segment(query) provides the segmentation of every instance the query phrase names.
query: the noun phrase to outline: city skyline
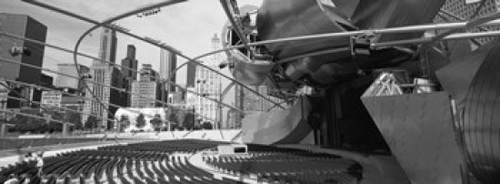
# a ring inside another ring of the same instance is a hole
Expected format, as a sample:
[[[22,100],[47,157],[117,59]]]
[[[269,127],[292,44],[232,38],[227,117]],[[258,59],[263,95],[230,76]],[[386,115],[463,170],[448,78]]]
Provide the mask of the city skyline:
[[[161,12],[155,15],[141,18],[133,16],[118,22],[118,24],[141,36],[147,36],[161,41],[179,50],[184,54],[190,57],[198,56],[211,50],[206,44],[214,33],[220,33],[227,19],[222,10],[219,3],[203,1],[189,1],[164,8]],[[48,29],[47,42],[48,43],[71,49],[74,48],[74,44],[80,35],[92,25],[43,9],[18,1],[0,1],[0,12],[13,13],[24,12],[47,25]],[[45,2],[82,15],[86,15],[97,20],[103,20],[130,9],[159,1],[135,1],[124,3],[118,0],[89,2],[81,0],[77,0],[70,2],[59,0],[49,0]],[[122,58],[126,56],[127,44],[133,44],[137,49],[137,58],[139,65],[150,62],[157,71],[160,67],[160,49],[137,40],[130,39],[118,33],[117,58]],[[57,69],[57,64],[73,62],[72,55],[51,49],[46,49],[44,67]],[[86,37],[82,44],[80,52],[98,57],[99,30],[96,30]],[[186,85],[186,68],[179,70],[176,83]],[[262,0],[240,0],[239,5],[251,4],[256,5],[261,5]],[[81,58],[79,63],[86,66],[91,66],[92,60]],[[179,57],[177,65],[183,64],[186,60]],[[114,11],[110,12],[108,7],[113,7]],[[170,29],[171,25],[175,25],[176,29]]]

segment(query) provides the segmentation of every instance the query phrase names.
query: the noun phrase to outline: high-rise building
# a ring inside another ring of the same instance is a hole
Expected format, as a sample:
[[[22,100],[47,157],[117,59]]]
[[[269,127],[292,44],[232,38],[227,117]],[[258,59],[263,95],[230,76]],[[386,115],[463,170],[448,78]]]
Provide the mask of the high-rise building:
[[[75,110],[80,111],[83,109],[84,104],[84,98],[76,95],[69,95],[72,94],[78,94],[79,92],[80,91],[69,89],[71,88],[66,88],[61,91],[57,90],[45,91],[42,92],[41,103],[42,106],[53,107],[60,107],[67,108]],[[64,111],[64,109],[59,109],[60,111]]]
[[[41,73],[40,76],[40,83],[37,85],[43,86],[41,87],[53,89],[54,88],[53,83],[53,77],[48,75],[44,73]],[[32,92],[30,96],[31,96],[32,101],[39,102],[41,102],[42,95],[43,89],[37,88],[33,89],[30,91]],[[27,104],[22,106],[38,107],[40,105],[37,103],[32,103],[30,104],[26,102],[24,103]]]
[[[125,58],[123,59],[121,65],[124,67],[128,67],[126,68],[122,68],[122,72],[124,77],[123,80],[123,88],[127,90],[128,91],[132,90],[131,89],[132,82],[137,80],[138,60],[137,62],[136,55],[136,49],[134,45],[128,45],[127,48],[127,54]],[[131,94],[129,93],[123,93],[122,96],[122,101],[123,99],[125,107],[130,107],[131,103]],[[131,69],[126,69],[129,68]]]
[[[131,107],[134,108],[150,108],[157,107],[161,104],[156,101],[161,99],[161,85],[158,80],[160,75],[154,70],[153,71],[152,65],[148,64],[143,64],[143,67],[141,68],[139,81],[132,82],[132,86]],[[141,94],[139,95],[136,94]]]
[[[221,79],[220,75],[202,67],[196,67],[195,84],[195,88],[197,93],[201,94],[205,97],[197,97],[195,111],[199,114],[212,120],[218,120],[220,112],[217,103],[207,99],[206,97],[214,99],[219,99],[221,92]],[[220,53],[218,53],[210,56],[208,61],[202,63],[214,69],[218,69],[218,66],[222,60],[222,57]],[[213,38],[212,36],[210,47],[211,50],[217,50],[221,48],[221,42],[216,33]]]
[[[91,113],[106,118],[112,118],[114,113],[117,109],[117,107],[108,104],[113,104],[121,106],[123,105],[122,94],[119,90],[110,88],[109,86],[121,89],[123,85],[123,77],[121,72],[118,68],[99,60],[94,60],[91,68],[90,66],[92,78],[86,80],[91,80],[95,82],[93,83],[87,81],[87,85],[92,91],[86,91],[86,97],[94,100],[94,94],[97,101],[85,101],[84,112]],[[115,31],[106,28],[102,30],[99,52],[99,59],[115,63],[116,53],[116,45],[117,43]],[[112,122],[108,122],[104,119],[97,124],[101,128],[105,128],[109,129]],[[88,116],[83,115],[82,120],[85,124]]]
[[[78,65],[67,63],[63,63],[65,64],[58,64],[58,72],[61,74],[57,74],[54,86],[58,88],[68,88],[76,90],[83,90],[84,84],[83,85],[84,80],[80,80],[73,78],[67,76],[74,76],[76,77],[79,76],[78,72],[75,66],[78,66],[81,73],[81,75],[85,75],[89,74],[90,70],[90,68],[86,66],[82,65]]]
[[[190,62],[190,63],[187,64],[187,70],[186,83],[187,87],[192,88],[196,87],[195,86],[196,75],[196,71],[197,65]]]
[[[21,63],[42,67],[43,63],[44,53],[45,46],[37,43],[24,41],[25,40],[16,39],[4,36],[0,40],[0,58],[6,59]],[[47,28],[48,27],[27,15],[0,13],[0,31],[43,42],[46,42]],[[40,85],[41,70],[39,69],[14,63],[0,62],[0,77],[7,79],[33,84]],[[34,89],[27,87],[23,87],[19,89],[22,98],[33,100]],[[29,103],[9,100],[9,102],[15,103],[16,105],[13,104],[7,105],[11,107],[16,106],[16,108],[27,105]],[[23,51],[22,53],[13,54],[11,52],[15,47]]]
[[[123,59],[122,60],[121,65],[124,67],[131,68],[132,70],[124,68],[122,68],[122,72],[125,78],[132,80],[130,81],[134,81],[137,79],[138,61],[136,58],[136,49],[134,45],[128,45],[127,48],[127,54],[125,58]]]
[[[116,31],[112,30],[113,29],[104,28],[101,33],[100,41],[99,54],[99,58],[102,60],[108,61],[114,63],[115,63],[116,59],[117,39],[116,35]],[[99,62],[104,62],[102,61],[96,61]]]
[[[177,67],[177,55],[174,53],[168,50],[162,49],[160,53],[160,78],[163,79],[167,79],[171,74],[172,76],[169,81],[175,83],[176,81],[176,73],[172,74],[173,70]],[[168,93],[174,92],[176,88],[175,89],[175,85],[165,85],[166,87],[167,92],[166,96],[168,96]]]

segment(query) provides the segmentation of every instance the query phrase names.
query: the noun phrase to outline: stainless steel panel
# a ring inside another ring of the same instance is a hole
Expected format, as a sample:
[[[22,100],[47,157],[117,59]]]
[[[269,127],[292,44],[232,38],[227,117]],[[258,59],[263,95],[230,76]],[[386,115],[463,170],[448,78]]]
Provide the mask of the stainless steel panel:
[[[454,53],[456,60],[454,60],[448,65],[441,69],[436,72],[436,75],[445,90],[452,95],[454,99],[461,101],[464,97],[468,90],[471,84],[481,65],[492,48],[491,46],[485,46],[472,53],[467,52],[462,54],[458,53]]]
[[[354,27],[340,11],[337,11],[337,8],[327,7],[322,8],[318,1],[306,0],[265,0],[258,13],[257,20],[257,29],[261,40],[266,40],[305,35],[311,35],[324,33],[341,32],[346,31],[346,29],[353,29]],[[292,42],[272,44],[266,46],[277,58],[284,58],[326,49],[330,49],[340,47],[347,47],[349,44],[349,38],[336,38],[334,39],[327,39],[308,41]]]
[[[267,112],[269,113],[261,112],[246,115],[243,120],[242,129],[242,139],[244,143],[252,143],[269,145],[270,144],[298,144],[311,133],[311,128],[307,122],[307,118],[311,110],[311,105],[307,98],[303,96],[294,106],[286,110]]]
[[[459,102],[459,106],[464,108],[459,109],[460,119],[463,124],[465,142],[467,153],[470,159],[470,168],[478,179],[485,184],[495,184],[500,182],[500,71],[500,63],[498,59],[500,58],[500,43],[497,39],[491,46],[489,52],[485,53],[486,56],[483,62],[476,60],[472,61],[482,63],[476,73],[464,98],[463,103]]]
[[[228,58],[233,64],[234,67],[230,69],[232,74],[235,79],[247,85],[252,85],[257,86],[262,84],[266,79],[269,73],[274,66],[274,63],[267,61],[260,61],[258,60],[252,61],[247,57],[239,52],[233,52],[231,56]]]
[[[364,97],[362,100],[388,144],[392,152],[404,170],[411,182],[417,184],[423,183],[430,184],[457,184],[461,183],[461,177],[460,170],[463,160],[459,148],[455,139],[450,104],[449,95],[443,91],[439,93],[415,94],[393,96],[373,97]]]

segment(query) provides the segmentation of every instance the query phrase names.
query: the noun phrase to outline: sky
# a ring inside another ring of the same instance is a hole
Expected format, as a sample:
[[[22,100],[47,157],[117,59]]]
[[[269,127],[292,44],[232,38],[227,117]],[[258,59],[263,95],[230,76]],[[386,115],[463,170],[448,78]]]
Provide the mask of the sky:
[[[210,51],[210,41],[214,34],[220,35],[223,27],[227,20],[218,0],[191,0],[162,8],[158,14],[140,18],[135,15],[116,22],[120,26],[124,27],[143,37],[150,37],[172,46],[188,56],[194,57]],[[83,33],[93,25],[30,4],[24,3],[20,0],[0,0],[0,12],[22,14],[27,14],[48,27],[47,38],[46,42],[55,45],[70,49],[74,48],[77,40]],[[38,0],[45,3],[50,4],[77,14],[84,15],[95,20],[102,21],[106,19],[142,6],[161,1],[160,0]],[[140,41],[118,34],[118,48],[116,58],[116,63],[121,63],[121,59],[125,58],[127,44],[135,45],[140,66],[146,63],[159,70],[160,49]],[[58,63],[73,63],[72,56],[73,55],[45,47],[44,67],[54,69]],[[96,30],[86,37],[79,51],[98,57],[98,51],[100,30]],[[263,0],[238,0],[239,7],[248,4],[259,6]],[[186,70],[180,70],[177,77],[177,83],[186,84]],[[81,58],[81,64],[90,66],[91,60]],[[178,58],[178,65],[184,62],[184,59]]]

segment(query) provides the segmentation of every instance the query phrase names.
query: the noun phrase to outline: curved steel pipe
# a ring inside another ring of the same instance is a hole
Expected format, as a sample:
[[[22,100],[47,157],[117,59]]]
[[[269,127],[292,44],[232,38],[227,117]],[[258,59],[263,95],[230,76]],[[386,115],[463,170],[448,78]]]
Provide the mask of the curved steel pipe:
[[[24,40],[40,44],[59,50],[71,53],[73,53],[73,51],[64,48],[34,40],[28,38],[24,38],[20,36],[7,33],[3,32],[0,31],[0,35],[3,35],[11,37],[18,39]],[[109,61],[103,60],[99,58],[94,57],[87,54],[77,52],[78,55],[92,59],[93,59],[108,63],[111,65],[119,67],[123,69],[126,69],[138,72],[138,70],[134,70],[134,69],[116,64]],[[124,89],[112,87],[113,86],[108,86],[104,84],[93,81],[89,81],[89,82],[113,89],[121,91],[124,91]],[[73,76],[69,76],[67,74],[56,72],[52,70],[47,69],[47,71],[52,72],[50,73],[60,74],[64,76],[68,76],[68,77],[78,79],[77,77]],[[182,89],[187,90],[187,88],[185,88],[174,83],[170,83],[168,84],[174,85]],[[162,102],[158,100],[154,100],[157,102],[162,103],[162,105],[164,105],[171,106],[167,104],[169,103]],[[133,94],[141,97],[142,97],[142,96],[138,94]],[[195,93],[196,92],[188,91],[189,92]],[[199,115],[198,116],[202,117],[204,116]],[[207,119],[211,119],[209,118],[203,117]],[[8,62],[11,63],[13,62]],[[18,64],[20,63],[15,63]],[[30,67],[32,66],[27,66]]]
[[[229,50],[254,46],[270,44],[276,43],[297,41],[306,40],[339,37],[350,37],[365,34],[367,33],[376,34],[405,33],[419,31],[450,29],[461,29],[466,26],[467,22],[462,22],[458,23],[432,24],[425,25],[411,26],[370,30],[354,31],[338,33],[331,33],[284,38],[251,43],[246,46],[245,45],[229,47],[219,50],[210,52],[202,55],[196,58],[201,58],[213,54]],[[122,30],[117,30],[108,25],[101,25],[113,29],[121,33],[132,37],[156,46],[170,51],[188,60],[187,62],[192,62],[219,74],[222,76],[231,80],[231,78],[196,61],[182,54],[177,51],[159,44]],[[99,24],[99,22],[58,8],[53,6],[38,2],[34,0],[22,0],[22,1],[54,11],[88,22],[95,24]],[[483,24],[485,26],[497,25],[500,24],[500,20],[493,20],[495,21],[490,21]],[[240,85],[254,93],[258,94],[257,92],[236,81]],[[272,102],[272,100],[265,98],[267,100]]]
[[[117,29],[107,24],[120,19],[155,7],[162,6],[170,5],[184,0],[177,0],[178,2],[166,2],[158,3],[125,13],[115,17],[107,20],[102,23],[95,21],[61,9],[49,5],[34,1],[28,0],[23,0],[26,2],[42,7],[61,13],[74,17],[78,19],[92,23],[96,25],[83,34],[75,46],[75,50],[71,51],[74,55],[74,59],[76,64],[78,64],[76,54],[77,56],[79,45],[85,36],[86,35],[97,28],[103,26],[117,31],[124,34],[154,45],[159,47],[173,52],[179,54],[177,55],[184,56],[177,51],[159,44],[122,30]],[[167,81],[166,82],[172,85],[176,85],[178,87],[196,95],[201,97],[201,95],[192,91],[186,89],[182,87],[177,84]],[[229,108],[233,109],[237,111],[242,112],[242,111],[227,104],[222,104]],[[217,103],[221,103],[214,99],[206,98]],[[100,60],[107,63],[111,63],[112,62]],[[76,69],[80,74],[79,68]],[[87,89],[91,92],[92,90]],[[125,66],[121,68],[126,68]]]
[[[128,32],[120,29],[117,29],[112,26],[106,24],[102,24],[101,26],[109,28],[128,36],[140,40],[163,49],[168,50],[181,57],[188,60],[187,62],[192,62],[195,64],[203,67],[222,76],[223,77],[236,82],[237,83],[248,90],[259,95],[256,91],[241,83],[232,79],[232,78],[224,74],[205,65],[199,62],[192,59],[176,50],[144,38]],[[71,12],[66,11],[50,5],[39,2],[35,0],[21,0],[27,3],[51,10],[77,19],[94,24],[101,24],[100,22],[93,20]],[[266,100],[271,101],[270,99],[266,98]]]
[[[73,58],[76,70],[79,76],[82,76],[81,70],[78,63],[77,53],[80,45],[83,40],[83,38],[89,34],[92,31],[105,24],[107,24],[131,15],[139,13],[147,10],[153,8],[157,7],[166,6],[177,3],[185,0],[173,0],[171,1],[158,3],[147,6],[134,10],[131,11],[109,19],[101,23],[95,25],[81,35],[76,44],[73,53]],[[84,82],[84,86],[88,91],[95,99],[99,101],[99,103],[105,111],[110,112],[109,108],[102,104],[100,100],[95,94],[93,90],[85,83]]]
[[[174,4],[171,2],[161,2],[163,3],[159,3],[148,6],[122,14],[104,21],[95,25],[91,28],[81,35],[76,44],[74,50],[74,60],[76,66],[78,63],[76,52],[78,52],[79,47],[84,37],[90,33],[92,31],[102,26],[129,16],[155,7],[169,5]],[[240,109],[235,108],[230,105],[221,102],[215,99],[209,98],[204,96],[200,94],[189,90],[175,83],[168,81],[164,81],[170,85],[174,85],[186,91],[201,97],[203,97],[210,100],[227,107],[242,112]],[[169,48],[168,50],[170,51],[174,51],[175,50]],[[79,68],[77,70],[80,74]]]
[[[66,49],[53,45],[44,43],[39,41],[21,37],[21,36],[11,34],[3,32],[0,32],[1,35],[4,35],[18,39],[30,41],[35,43],[40,44],[59,50],[73,53],[73,51]],[[123,69],[126,69],[138,72],[138,70],[116,64],[109,61],[103,60],[99,58],[94,57],[87,54],[76,52],[78,55],[92,59],[100,60],[100,61],[108,63],[111,65],[119,67]],[[167,81],[170,85],[173,85],[189,92],[198,95],[196,96],[200,96],[202,95],[181,86],[175,83],[174,83]],[[117,88],[93,81],[89,81],[89,82],[113,89],[121,91],[125,91],[123,90],[125,89]],[[50,72],[66,76],[68,75],[54,71],[53,70],[45,69],[45,70]],[[171,106],[167,104],[167,103],[156,100],[156,102],[160,102],[163,105]],[[210,100],[218,102],[214,99],[203,97]],[[72,78],[78,79],[80,79],[74,76],[67,76]],[[140,94],[133,94],[141,97],[142,97]],[[229,106],[227,104],[223,106]],[[11,63],[13,62],[8,62]],[[15,63],[18,64],[20,63]],[[32,66],[27,66],[30,67]],[[229,107],[230,108],[233,106]],[[239,109],[234,109],[237,110]]]

